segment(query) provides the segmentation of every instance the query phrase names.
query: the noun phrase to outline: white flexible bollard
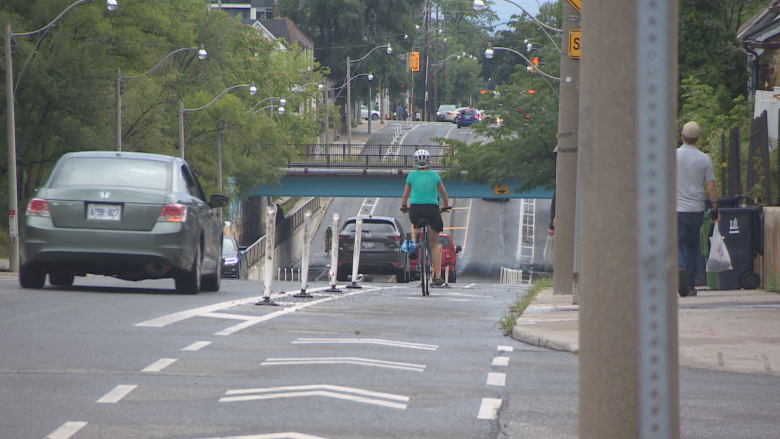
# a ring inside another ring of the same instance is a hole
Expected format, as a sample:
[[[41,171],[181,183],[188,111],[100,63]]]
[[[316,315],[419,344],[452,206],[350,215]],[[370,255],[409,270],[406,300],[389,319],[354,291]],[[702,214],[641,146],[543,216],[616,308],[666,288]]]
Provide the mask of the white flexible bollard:
[[[329,292],[341,292],[341,290],[336,287],[338,264],[339,242],[338,238],[340,223],[340,213],[333,213],[333,225],[332,229],[333,231],[331,245],[331,261],[329,275],[330,288],[324,291]]]
[[[360,255],[360,251],[362,244],[362,233],[363,217],[359,214],[356,220],[356,226],[354,242],[352,274],[352,280],[351,284],[346,287],[349,288],[362,288],[357,284],[358,278],[358,274]]]
[[[302,267],[299,271],[299,279],[301,282],[301,292],[293,296],[297,298],[310,298],[314,297],[306,292],[308,277],[311,242],[310,230],[312,213],[307,210],[304,214],[304,241],[302,261]]]
[[[263,300],[255,304],[262,305],[277,306],[271,299],[272,287],[272,278],[274,267],[275,231],[276,205],[271,205],[266,210],[266,243],[264,269],[264,295]]]

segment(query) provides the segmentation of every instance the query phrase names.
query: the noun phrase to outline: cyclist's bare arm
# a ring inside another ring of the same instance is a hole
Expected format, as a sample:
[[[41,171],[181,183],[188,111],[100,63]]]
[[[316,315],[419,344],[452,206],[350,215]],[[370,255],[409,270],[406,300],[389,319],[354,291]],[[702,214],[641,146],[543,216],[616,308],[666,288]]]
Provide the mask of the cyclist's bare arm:
[[[438,189],[443,199],[443,204],[441,208],[440,209],[441,212],[443,212],[450,209],[448,195],[444,186],[443,182],[438,183]]]
[[[412,191],[411,185],[407,184],[406,182],[404,193],[402,197],[402,200],[401,211],[405,213],[405,209],[408,210],[408,201],[411,194],[411,189]]]

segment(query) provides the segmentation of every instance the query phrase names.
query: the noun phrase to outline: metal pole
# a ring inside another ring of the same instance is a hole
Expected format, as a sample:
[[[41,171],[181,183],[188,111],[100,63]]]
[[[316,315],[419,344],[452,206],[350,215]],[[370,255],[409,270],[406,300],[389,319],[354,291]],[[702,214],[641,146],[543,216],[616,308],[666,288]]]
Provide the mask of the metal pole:
[[[120,70],[118,67],[117,71],[116,90],[116,97],[115,101],[116,109],[115,135],[116,141],[116,151],[122,151],[121,123],[122,119],[121,108],[121,83],[122,79]]]
[[[10,24],[6,24],[5,35],[5,56],[7,133],[8,175],[8,197],[9,219],[9,268],[11,272],[18,272],[20,267],[19,256],[18,223],[17,175],[16,156],[15,125],[15,111],[13,77],[12,52],[11,45],[12,33]]]
[[[349,288],[362,288],[357,284],[358,276],[360,254],[360,251],[362,243],[362,233],[363,217],[359,214],[356,219],[356,227],[353,248],[352,283],[346,287]]]
[[[340,227],[340,213],[333,213],[333,225],[332,230],[333,230],[331,246],[331,261],[329,275],[330,288],[324,291],[329,292],[342,292],[336,286],[337,278],[339,243],[338,238]]]
[[[367,116],[368,118],[368,133],[371,134],[372,132],[371,126],[373,107],[371,99],[371,81],[369,81],[368,102]]]
[[[326,132],[325,138],[326,148],[331,144],[331,134],[329,126],[329,90],[326,89],[324,92],[325,96],[325,134]],[[329,148],[328,153],[329,155]]]
[[[351,93],[351,85],[350,58],[348,55],[347,59],[347,63],[346,67],[348,84],[347,85],[347,108],[346,117],[348,132],[348,141],[347,145],[351,147],[352,141],[352,133],[351,126],[352,122]]]
[[[180,158],[184,160],[185,152],[184,126],[184,105],[182,101],[180,101],[179,116],[179,146]]]
[[[222,158],[222,143],[223,137],[222,128],[221,124],[217,124],[217,151],[218,167],[217,171],[218,187],[218,193],[223,195],[223,177],[222,173],[223,169]],[[223,208],[219,208],[219,217],[220,223],[224,228],[223,215]]]

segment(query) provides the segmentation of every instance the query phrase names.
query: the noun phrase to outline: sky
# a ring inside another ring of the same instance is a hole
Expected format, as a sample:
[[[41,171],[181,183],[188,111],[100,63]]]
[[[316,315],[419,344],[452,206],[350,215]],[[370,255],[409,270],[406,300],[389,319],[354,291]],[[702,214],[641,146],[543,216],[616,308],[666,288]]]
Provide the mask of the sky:
[[[498,14],[499,20],[495,23],[504,23],[510,20],[511,15],[520,15],[523,11],[512,3],[502,0],[494,0],[494,4],[490,7]],[[543,3],[549,0],[539,0],[538,4],[536,0],[512,0],[516,3],[521,6],[531,14],[535,15],[538,13],[539,3]],[[500,26],[496,29],[507,29],[507,26]]]

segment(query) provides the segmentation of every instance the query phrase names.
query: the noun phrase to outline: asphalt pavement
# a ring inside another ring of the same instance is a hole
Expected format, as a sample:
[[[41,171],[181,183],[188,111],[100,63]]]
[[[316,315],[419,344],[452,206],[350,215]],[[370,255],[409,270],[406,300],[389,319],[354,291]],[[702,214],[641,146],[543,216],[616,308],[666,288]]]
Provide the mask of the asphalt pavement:
[[[679,364],[684,366],[736,372],[780,375],[780,294],[756,290],[713,290],[697,287],[698,296],[678,298],[678,328]],[[552,288],[540,292],[532,303],[518,319],[512,333],[514,339],[533,345],[569,352],[577,352],[579,348],[579,306],[572,304],[572,295],[552,295]]]

